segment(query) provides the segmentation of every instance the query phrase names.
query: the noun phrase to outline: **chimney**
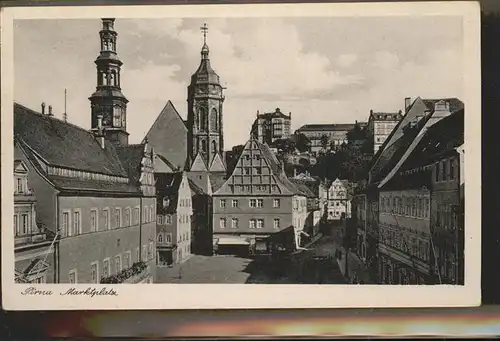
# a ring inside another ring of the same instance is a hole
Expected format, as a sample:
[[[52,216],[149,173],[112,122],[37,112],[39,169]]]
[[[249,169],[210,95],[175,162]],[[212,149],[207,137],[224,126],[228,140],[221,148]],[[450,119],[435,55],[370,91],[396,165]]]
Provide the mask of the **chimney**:
[[[257,117],[259,117],[259,110],[257,110]]]
[[[41,111],[42,115],[45,115],[45,106],[46,106],[45,102],[42,102],[41,107]]]
[[[411,102],[411,97],[406,97],[405,100],[405,114],[407,113],[410,106],[411,106],[412,100]]]
[[[52,107],[50,104],[48,107],[48,116],[52,117],[53,115],[52,111]]]

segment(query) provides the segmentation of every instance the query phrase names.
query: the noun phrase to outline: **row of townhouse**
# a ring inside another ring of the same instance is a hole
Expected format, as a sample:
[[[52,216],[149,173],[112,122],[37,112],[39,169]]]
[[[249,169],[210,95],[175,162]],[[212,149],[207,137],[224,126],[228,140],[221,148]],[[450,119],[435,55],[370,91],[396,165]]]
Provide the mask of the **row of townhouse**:
[[[154,235],[156,203],[153,177],[152,154],[147,145],[136,145],[116,146],[105,138],[44,113],[39,113],[18,104],[14,104],[14,176],[16,186],[14,196],[14,226],[16,277],[17,282],[80,283],[110,283],[153,282],[155,273],[154,255],[155,241]]]
[[[387,284],[464,284],[464,219],[463,192],[464,104],[458,99],[425,100],[418,97],[406,106],[406,114],[388,137],[372,160],[368,181],[358,189],[353,201],[358,235],[357,246],[360,257],[367,263],[376,282]]]

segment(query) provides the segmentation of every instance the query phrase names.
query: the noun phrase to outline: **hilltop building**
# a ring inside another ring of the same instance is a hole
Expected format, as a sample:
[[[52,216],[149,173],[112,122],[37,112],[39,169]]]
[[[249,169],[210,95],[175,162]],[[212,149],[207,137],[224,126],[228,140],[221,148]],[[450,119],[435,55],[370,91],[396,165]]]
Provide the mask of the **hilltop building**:
[[[374,153],[375,154],[391,133],[403,116],[401,111],[393,113],[381,112],[375,112],[372,110],[370,110],[370,114],[367,126],[366,128],[370,139],[373,139]]]
[[[326,150],[338,148],[340,146],[348,143],[348,132],[355,128],[355,124],[306,124],[296,130],[295,134],[304,134],[311,142],[311,152],[316,155],[322,150]],[[368,124],[365,122],[357,122],[359,127],[363,128]]]
[[[291,112],[287,115],[281,112],[280,108],[276,108],[274,112],[264,113],[260,114],[257,110],[257,116],[251,128],[251,134],[258,142],[270,145],[277,140],[282,139],[288,139],[291,135]]]

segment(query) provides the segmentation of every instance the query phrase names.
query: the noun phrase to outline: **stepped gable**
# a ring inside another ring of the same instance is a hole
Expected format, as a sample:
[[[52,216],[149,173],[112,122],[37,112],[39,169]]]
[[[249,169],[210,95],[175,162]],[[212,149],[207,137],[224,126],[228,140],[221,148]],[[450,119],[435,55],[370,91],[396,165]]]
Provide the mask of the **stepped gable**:
[[[159,155],[173,165],[173,169],[183,169],[186,163],[187,155],[187,147],[186,143],[188,136],[188,130],[185,123],[171,101],[169,100],[164,107],[152,125],[142,142],[143,143],[147,142],[154,150],[156,155]]]

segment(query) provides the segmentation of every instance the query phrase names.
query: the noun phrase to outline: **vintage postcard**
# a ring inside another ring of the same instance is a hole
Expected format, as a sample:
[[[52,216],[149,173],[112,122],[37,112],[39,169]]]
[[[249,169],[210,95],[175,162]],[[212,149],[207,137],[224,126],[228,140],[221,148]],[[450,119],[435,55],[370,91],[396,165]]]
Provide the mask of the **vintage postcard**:
[[[2,305],[7,310],[393,307],[475,306],[480,304],[480,182],[480,96],[479,5],[473,2],[417,3],[82,7],[7,8],[2,10]]]

